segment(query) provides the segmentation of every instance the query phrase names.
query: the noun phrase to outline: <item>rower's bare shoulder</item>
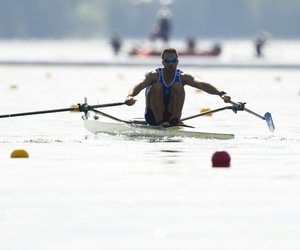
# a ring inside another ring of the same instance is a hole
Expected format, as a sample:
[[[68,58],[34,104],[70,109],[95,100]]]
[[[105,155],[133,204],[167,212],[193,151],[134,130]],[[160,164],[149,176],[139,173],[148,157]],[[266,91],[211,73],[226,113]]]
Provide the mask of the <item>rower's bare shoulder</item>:
[[[193,83],[195,79],[194,78],[191,74],[186,74],[188,73],[181,72],[181,79],[182,83],[187,84]]]
[[[158,76],[158,72],[154,70],[147,72],[145,75],[146,78],[150,77],[149,78],[157,77]]]
[[[150,71],[145,74],[145,79],[148,81],[153,82],[157,82],[158,76],[158,72],[154,70],[152,71]]]

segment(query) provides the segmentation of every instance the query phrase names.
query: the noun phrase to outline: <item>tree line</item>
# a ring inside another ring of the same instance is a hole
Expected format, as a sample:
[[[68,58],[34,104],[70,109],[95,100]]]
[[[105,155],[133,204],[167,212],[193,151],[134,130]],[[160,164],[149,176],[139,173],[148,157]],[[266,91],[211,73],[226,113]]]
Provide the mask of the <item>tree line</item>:
[[[0,0],[0,38],[57,38],[80,37],[108,37],[114,30],[124,37],[139,38],[148,36],[152,25],[156,22],[158,10],[162,7],[160,1],[156,0],[63,0]],[[287,37],[296,38],[300,36],[300,30],[296,27],[300,20],[298,12],[300,8],[300,1],[296,0],[192,0],[185,1],[174,0],[168,7],[173,14],[171,18],[172,26],[172,36],[176,38],[184,37],[191,32],[201,37],[215,38],[226,37],[242,37],[251,36],[262,28],[277,37]]]

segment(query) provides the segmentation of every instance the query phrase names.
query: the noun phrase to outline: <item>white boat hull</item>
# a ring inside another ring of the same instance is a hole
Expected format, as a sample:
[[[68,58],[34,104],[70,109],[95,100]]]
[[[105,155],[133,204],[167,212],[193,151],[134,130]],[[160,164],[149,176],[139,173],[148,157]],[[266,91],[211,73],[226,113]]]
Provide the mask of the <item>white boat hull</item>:
[[[218,139],[222,140],[233,139],[235,135],[231,134],[215,133],[193,131],[184,127],[170,127],[166,128],[154,126],[147,125],[133,124],[120,123],[112,122],[104,122],[97,120],[84,120],[84,127],[90,132],[95,134],[102,133],[116,135],[122,135],[138,137],[160,137],[158,138],[167,137],[187,137],[191,138],[212,139]]]

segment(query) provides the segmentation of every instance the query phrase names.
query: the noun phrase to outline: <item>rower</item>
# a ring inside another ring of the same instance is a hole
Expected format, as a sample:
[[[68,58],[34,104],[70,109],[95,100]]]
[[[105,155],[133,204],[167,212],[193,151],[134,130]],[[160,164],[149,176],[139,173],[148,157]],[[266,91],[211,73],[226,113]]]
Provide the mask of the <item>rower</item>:
[[[164,50],[163,50],[161,55],[163,67],[154,70],[147,74],[141,82],[133,86],[125,100],[125,103],[130,106],[136,102],[135,96],[139,94],[141,90],[146,89],[146,100],[145,119],[148,124],[157,126],[169,124],[179,124],[185,99],[185,92],[184,87],[187,85],[204,91],[210,94],[220,96],[225,102],[229,102],[232,99],[224,91],[220,91],[210,83],[200,81],[195,79],[192,75],[184,73],[184,72],[177,68],[179,62],[177,50],[173,48],[169,48]]]

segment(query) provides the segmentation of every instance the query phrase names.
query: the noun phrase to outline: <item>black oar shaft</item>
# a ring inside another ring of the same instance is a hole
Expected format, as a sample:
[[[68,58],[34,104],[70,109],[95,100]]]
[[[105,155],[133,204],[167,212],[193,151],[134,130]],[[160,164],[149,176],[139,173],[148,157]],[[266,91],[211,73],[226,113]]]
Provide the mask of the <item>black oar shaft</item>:
[[[55,109],[51,110],[35,111],[31,112],[17,113],[12,114],[0,115],[0,118],[5,118],[21,116],[34,115],[40,114],[53,113],[59,112],[74,111],[79,109],[77,108],[66,108],[62,109]]]
[[[102,104],[88,106],[92,109],[95,108],[97,108],[109,107],[116,106],[120,106],[126,104],[125,102],[118,102],[116,103]]]
[[[53,113],[71,111],[77,111],[86,112],[94,108],[100,108],[116,106],[124,105],[126,103],[124,102],[118,102],[116,103],[101,104],[95,105],[89,106],[89,105],[85,103],[83,104],[78,104],[78,106],[76,107],[70,108],[54,109],[50,110],[34,111],[30,112],[16,113],[10,114],[0,115],[0,118],[5,118],[21,116],[36,115],[40,114]]]
[[[183,121],[198,117],[207,115],[217,112],[228,109],[232,109],[232,106],[227,106],[225,107],[224,107],[213,110],[198,114],[192,116],[186,117],[180,120],[181,121]]]
[[[91,108],[90,110],[97,114],[98,114],[111,119],[116,121],[125,123],[130,124],[140,124],[145,125],[148,124],[144,121],[140,121],[134,120],[130,121],[128,120],[124,120],[108,114],[98,110]]]
[[[113,116],[100,111],[92,108],[90,109],[97,114],[99,114],[106,117],[111,119],[117,121],[125,123],[132,123],[129,121],[123,120]]]

